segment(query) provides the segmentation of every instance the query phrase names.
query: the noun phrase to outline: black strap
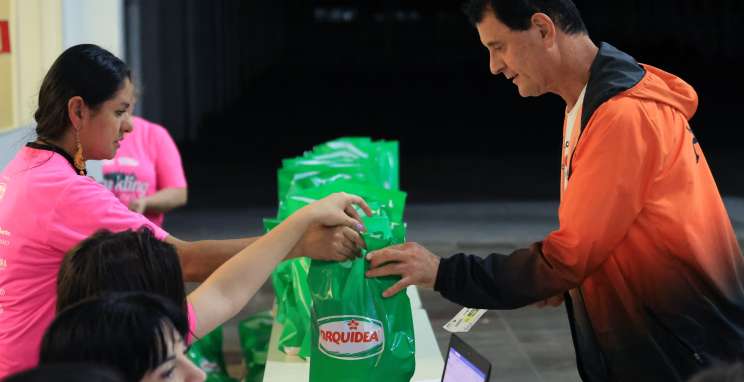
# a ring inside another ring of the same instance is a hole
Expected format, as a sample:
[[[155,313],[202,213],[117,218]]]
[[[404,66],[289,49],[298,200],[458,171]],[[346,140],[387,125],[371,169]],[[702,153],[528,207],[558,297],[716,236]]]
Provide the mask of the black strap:
[[[79,170],[75,165],[73,157],[71,156],[64,150],[58,146],[48,143],[28,142],[25,146],[36,149],[51,151],[57,153],[61,155],[68,161],[75,171],[77,173],[81,175],[87,175],[87,170],[84,168]]]

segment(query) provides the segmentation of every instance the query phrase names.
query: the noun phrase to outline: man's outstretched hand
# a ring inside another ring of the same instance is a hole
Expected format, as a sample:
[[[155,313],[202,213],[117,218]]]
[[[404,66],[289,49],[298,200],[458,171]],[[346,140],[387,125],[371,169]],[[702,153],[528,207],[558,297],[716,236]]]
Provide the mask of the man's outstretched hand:
[[[383,293],[383,297],[390,297],[411,285],[433,288],[439,267],[440,258],[422,246],[417,243],[410,242],[403,244],[389,247],[368,253],[367,258],[370,262],[370,269],[366,272],[366,277],[378,277],[396,275],[402,278]]]

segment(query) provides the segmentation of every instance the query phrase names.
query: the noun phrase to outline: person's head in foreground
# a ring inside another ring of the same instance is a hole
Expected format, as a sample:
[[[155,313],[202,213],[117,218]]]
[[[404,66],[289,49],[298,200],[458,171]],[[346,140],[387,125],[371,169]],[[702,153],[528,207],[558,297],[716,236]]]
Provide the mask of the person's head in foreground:
[[[120,292],[134,292],[139,291],[157,294],[168,298],[186,313],[186,296],[180,263],[175,248],[169,244],[157,239],[149,229],[142,228],[136,231],[128,230],[116,233],[106,230],[100,230],[83,241],[66,255],[59,270],[57,284],[57,311],[59,312],[80,301],[107,293]]]
[[[205,374],[186,357],[187,348],[184,341],[188,331],[187,317],[182,310],[166,298],[146,293],[111,294],[82,301],[60,312],[47,330],[42,341],[40,356],[40,365],[60,363],[82,362],[107,365],[116,369],[129,381],[205,381]]]

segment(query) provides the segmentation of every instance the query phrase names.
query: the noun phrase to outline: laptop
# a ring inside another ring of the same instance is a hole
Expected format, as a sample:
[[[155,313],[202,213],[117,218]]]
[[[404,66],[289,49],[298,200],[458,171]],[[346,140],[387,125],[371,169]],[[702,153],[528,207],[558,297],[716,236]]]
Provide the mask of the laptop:
[[[491,369],[491,365],[489,361],[477,352],[456,335],[452,334],[445,363],[442,379],[442,382],[485,382],[489,381]]]

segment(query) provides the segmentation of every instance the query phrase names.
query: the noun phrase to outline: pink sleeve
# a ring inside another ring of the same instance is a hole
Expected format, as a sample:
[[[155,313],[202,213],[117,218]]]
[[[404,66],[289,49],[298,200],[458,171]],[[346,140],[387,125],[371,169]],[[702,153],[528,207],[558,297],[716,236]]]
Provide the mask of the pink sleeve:
[[[155,160],[156,186],[157,190],[168,188],[185,188],[187,185],[180,154],[176,145],[172,138],[166,129],[159,125],[153,124],[150,129],[151,135],[148,143],[154,147],[150,148],[154,155]]]
[[[118,232],[130,229],[138,229],[143,226],[148,227],[158,239],[162,240],[167,237],[168,233],[141,215],[131,211],[115,197],[113,193],[89,177],[78,177],[62,191],[62,196],[54,210],[50,223],[50,231],[47,239],[49,245],[63,252],[67,252],[81,241],[100,229],[107,229],[113,232]]]
[[[194,334],[196,330],[197,326],[197,319],[195,311],[192,304],[187,301],[188,321],[189,328],[189,332],[187,336],[186,341],[187,346],[191,344],[194,338]]]

